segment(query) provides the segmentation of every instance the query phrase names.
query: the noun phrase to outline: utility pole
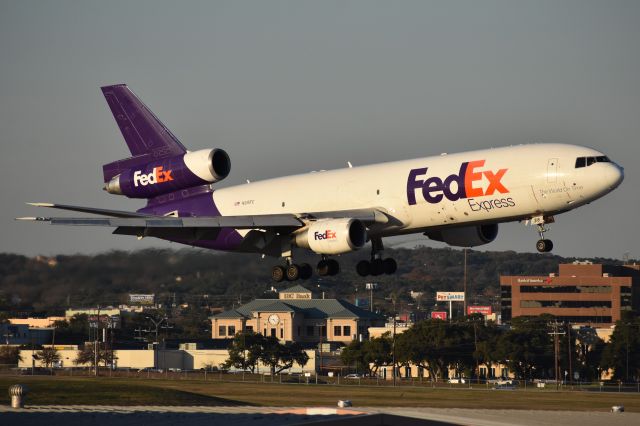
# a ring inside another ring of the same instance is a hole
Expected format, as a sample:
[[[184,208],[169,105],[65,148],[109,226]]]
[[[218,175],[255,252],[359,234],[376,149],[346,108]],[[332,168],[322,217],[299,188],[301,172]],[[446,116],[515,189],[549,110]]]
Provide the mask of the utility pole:
[[[159,344],[158,339],[158,331],[160,326],[163,322],[168,320],[168,316],[165,316],[158,321],[156,321],[153,317],[147,316],[145,317],[150,320],[154,325],[155,329],[155,338],[154,342]]]
[[[563,332],[558,332],[558,324],[557,320],[550,324],[553,328],[553,332],[547,333],[554,336],[554,373],[556,384],[556,390],[559,390],[559,379],[560,375],[559,356],[559,340],[558,336],[566,334]]]
[[[467,296],[466,298],[467,292],[467,249],[466,246],[463,250],[464,254],[464,265],[463,270],[464,268],[463,277],[463,293],[464,291],[463,309],[464,309],[463,316],[467,317]]]
[[[96,331],[94,343],[94,374],[97,378],[98,374],[98,340],[99,336],[100,316],[100,306],[97,307],[97,312]]]
[[[396,332],[396,321],[395,306],[395,302],[394,305],[393,325],[392,346],[392,363],[393,385],[395,388],[396,384],[396,354],[395,350]]]
[[[569,380],[571,383],[573,379],[572,360],[573,354],[571,342],[571,326],[569,322],[567,322],[568,352],[569,376]]]

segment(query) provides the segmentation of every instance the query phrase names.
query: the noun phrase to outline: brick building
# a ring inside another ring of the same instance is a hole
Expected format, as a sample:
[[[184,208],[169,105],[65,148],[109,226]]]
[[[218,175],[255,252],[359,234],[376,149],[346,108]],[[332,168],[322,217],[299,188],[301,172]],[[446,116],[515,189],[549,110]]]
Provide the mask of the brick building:
[[[546,276],[500,276],[501,296],[501,314],[503,322],[509,322],[513,317],[524,316],[534,316],[542,314],[552,314],[560,320],[576,324],[590,325],[598,327],[610,326],[620,319],[623,311],[638,310],[640,306],[640,265],[607,265],[576,262],[572,264],[559,264],[559,273],[551,273]]]

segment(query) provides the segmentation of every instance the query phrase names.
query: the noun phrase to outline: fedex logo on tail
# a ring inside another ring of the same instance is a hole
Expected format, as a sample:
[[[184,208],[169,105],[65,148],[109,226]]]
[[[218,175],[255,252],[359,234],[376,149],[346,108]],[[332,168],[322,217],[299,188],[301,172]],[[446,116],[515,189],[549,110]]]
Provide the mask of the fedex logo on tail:
[[[435,176],[424,179],[420,178],[426,174],[429,167],[413,169],[409,172],[407,184],[407,197],[409,205],[416,205],[416,190],[421,190],[423,198],[429,203],[433,204],[438,203],[444,198],[453,201],[465,198],[493,195],[495,193],[509,194],[509,190],[500,182],[508,169],[500,169],[496,172],[489,170],[479,170],[485,165],[485,159],[461,163],[458,174],[451,174],[443,180],[439,177]],[[485,189],[480,185],[484,175],[489,184]]]
[[[134,172],[133,179],[135,188],[136,186],[137,188],[139,184],[143,186],[152,185],[165,182],[174,180],[172,176],[171,177],[172,170],[163,170],[162,166],[154,167],[149,174],[142,174],[142,171],[139,170]]]
[[[314,238],[317,242],[317,240],[321,240],[336,239],[336,231],[326,230],[324,233],[314,232]]]

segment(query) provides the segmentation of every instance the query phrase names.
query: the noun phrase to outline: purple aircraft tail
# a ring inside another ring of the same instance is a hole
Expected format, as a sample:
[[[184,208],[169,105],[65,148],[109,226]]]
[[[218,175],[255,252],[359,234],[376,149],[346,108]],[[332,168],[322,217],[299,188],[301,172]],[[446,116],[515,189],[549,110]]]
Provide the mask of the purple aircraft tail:
[[[108,182],[114,177],[126,170],[151,161],[165,158],[178,156],[184,154],[187,150],[169,130],[133,92],[124,84],[101,87],[102,91],[132,155],[130,158],[113,162],[103,166],[104,182]]]

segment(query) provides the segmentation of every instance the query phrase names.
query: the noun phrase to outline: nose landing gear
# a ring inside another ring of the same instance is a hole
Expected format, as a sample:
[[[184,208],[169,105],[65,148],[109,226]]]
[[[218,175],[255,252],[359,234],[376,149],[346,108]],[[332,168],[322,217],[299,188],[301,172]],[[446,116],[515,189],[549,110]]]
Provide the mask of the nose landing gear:
[[[553,244],[551,240],[545,238],[544,235],[549,229],[544,224],[555,222],[553,216],[541,216],[532,218],[532,223],[537,226],[538,234],[540,238],[536,243],[536,247],[537,251],[541,253],[550,252],[553,248]]]

